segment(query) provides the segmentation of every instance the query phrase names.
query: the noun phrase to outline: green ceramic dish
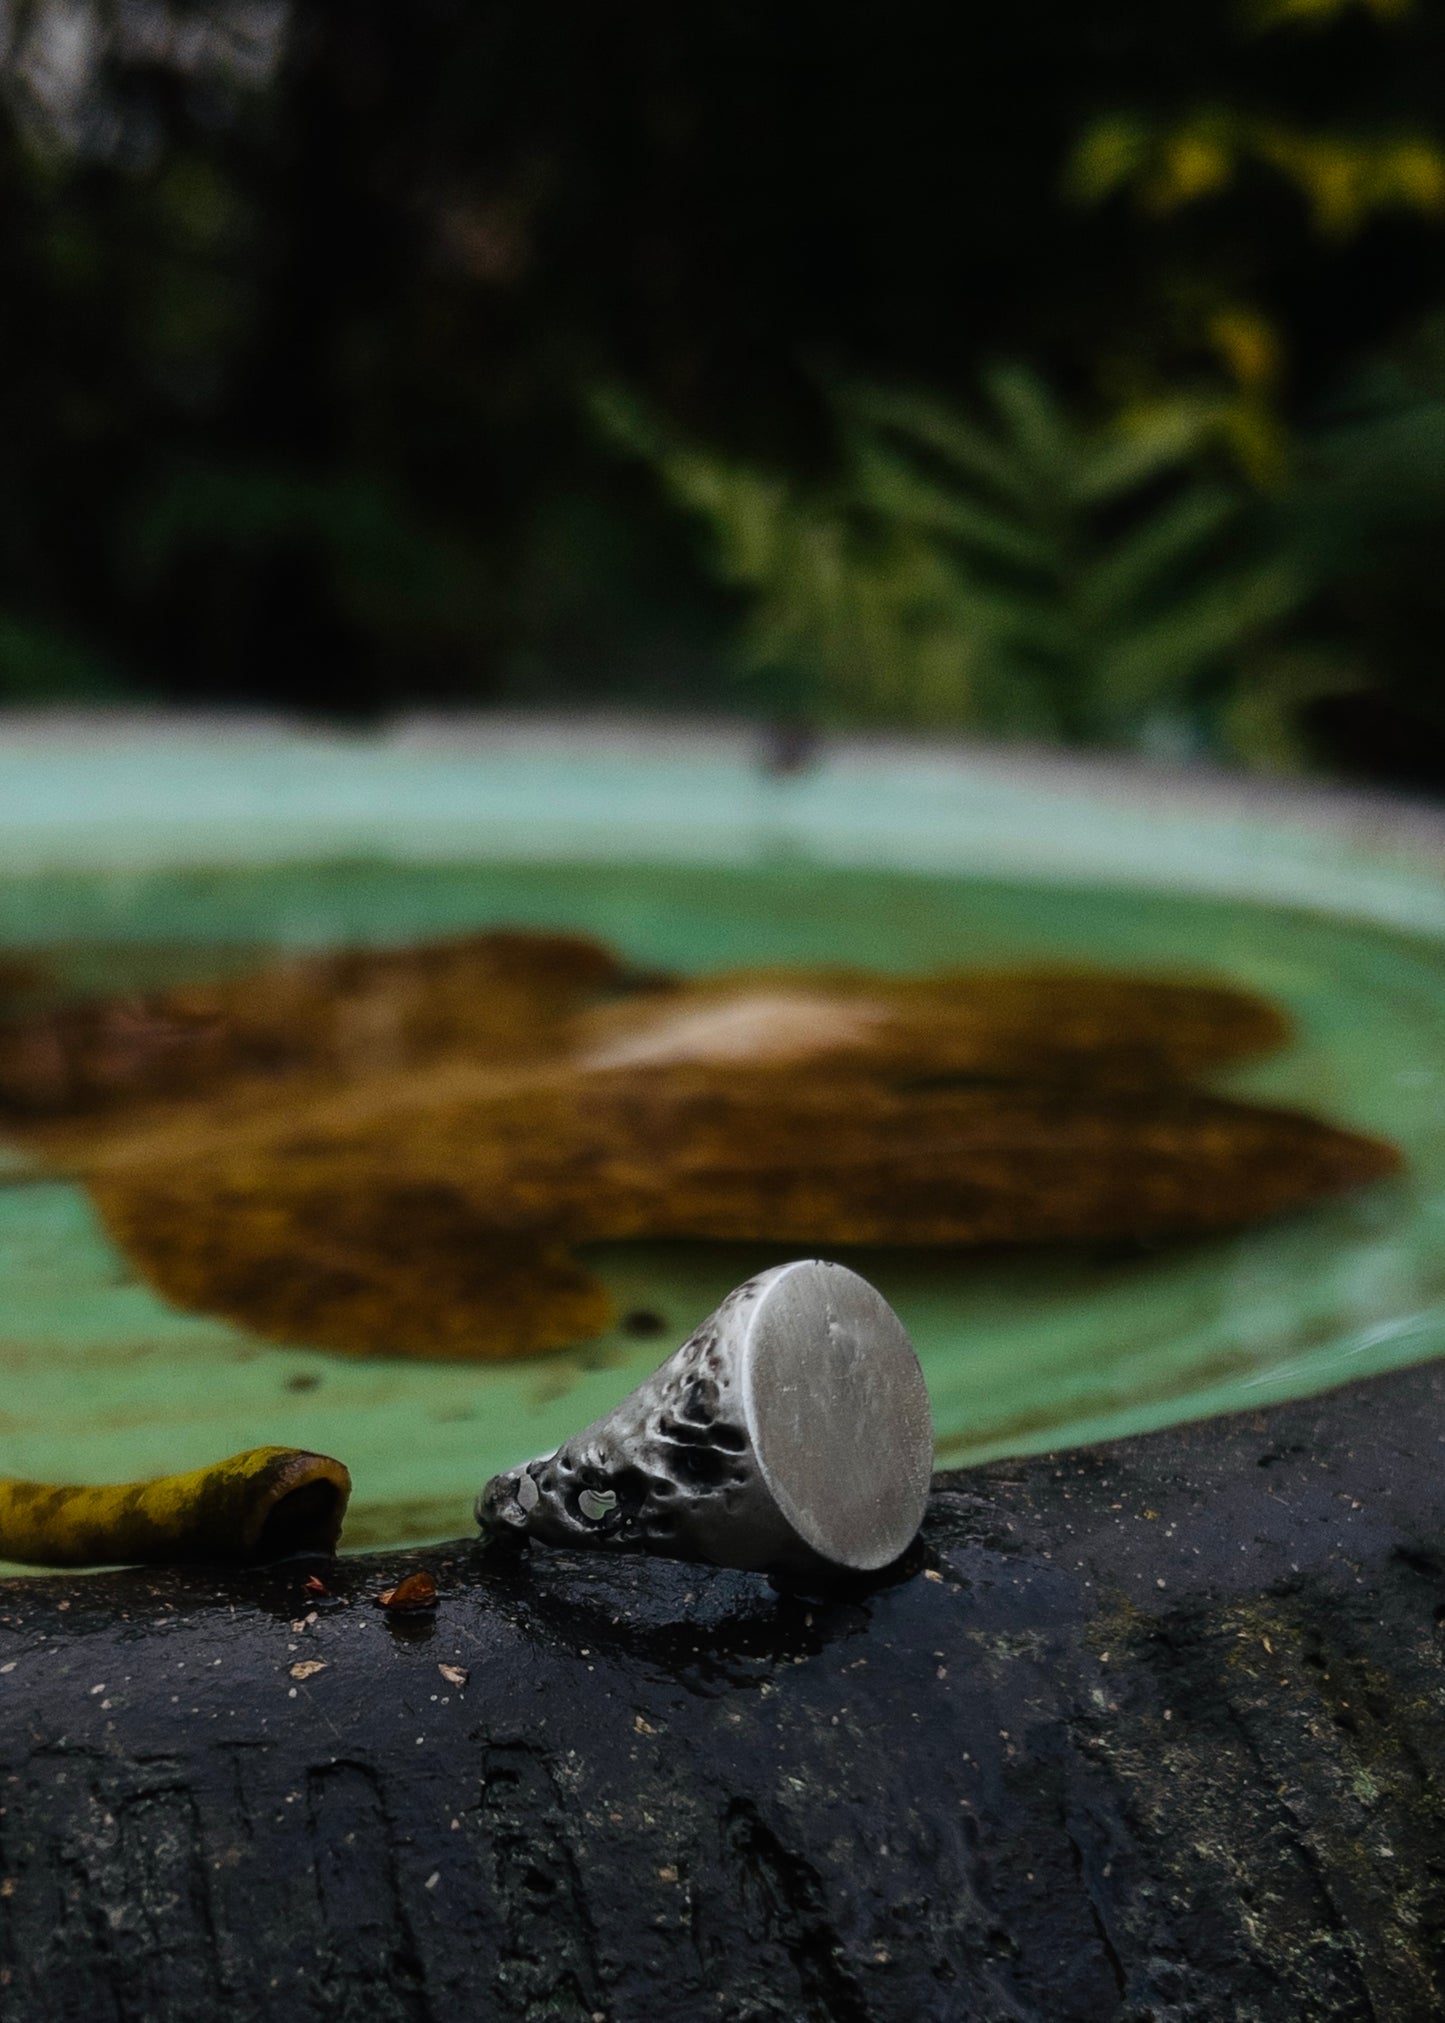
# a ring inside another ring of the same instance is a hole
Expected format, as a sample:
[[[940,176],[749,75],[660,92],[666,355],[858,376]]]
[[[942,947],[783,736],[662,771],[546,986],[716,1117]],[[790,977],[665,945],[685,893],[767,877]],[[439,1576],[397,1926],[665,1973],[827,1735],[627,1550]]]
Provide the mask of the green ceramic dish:
[[[1433,819],[1355,802],[1056,762],[1029,764],[925,748],[841,746],[801,778],[767,779],[743,738],[497,723],[353,741],[264,728],[120,724],[0,727],[0,946],[47,947],[77,990],[136,984],[246,965],[264,948],[395,942],[499,923],[591,929],[642,961],[697,968],[767,959],[836,960],[904,970],[951,964],[1065,960],[1232,978],[1289,1006],[1301,1028],[1298,1046],[1230,1082],[1397,1138],[1411,1161],[1406,1178],[1268,1230],[1151,1256],[912,1257],[897,1253],[850,1257],[896,1302],[922,1354],[946,1463],[1075,1443],[1312,1391],[1445,1350],[1445,842]],[[4,1148],[0,1193],[0,1472],[96,1481],[183,1469],[242,1448],[285,1441],[340,1455],[355,1476],[350,1546],[398,1543],[466,1531],[474,1491],[498,1467],[554,1444],[626,1392],[732,1284],[773,1257],[743,1246],[620,1246],[597,1254],[625,1314],[658,1316],[662,1334],[622,1330],[572,1353],[502,1368],[345,1361],[172,1310],[131,1278],[75,1188],[34,1173]]]

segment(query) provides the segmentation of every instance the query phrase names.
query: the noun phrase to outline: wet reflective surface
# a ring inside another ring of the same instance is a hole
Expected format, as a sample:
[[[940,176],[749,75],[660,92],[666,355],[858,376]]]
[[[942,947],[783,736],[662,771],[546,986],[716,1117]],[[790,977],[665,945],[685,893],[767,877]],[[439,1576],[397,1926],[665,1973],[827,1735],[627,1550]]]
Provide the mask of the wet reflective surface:
[[[1256,903],[1106,887],[1089,889],[828,868],[787,856],[747,866],[582,863],[432,866],[365,863],[0,879],[0,946],[46,952],[58,992],[126,987],[245,966],[269,948],[406,940],[496,923],[589,929],[638,960],[695,969],[752,961],[833,959],[894,969],[1049,960],[1218,976],[1270,995],[1296,1017],[1301,1036],[1290,1052],[1227,1079],[1230,1087],[1300,1105],[1399,1140],[1411,1164],[1406,1178],[1268,1230],[1168,1252],[950,1258],[892,1252],[848,1256],[899,1310],[924,1362],[944,1462],[1044,1448],[1274,1399],[1436,1354],[1445,1344],[1445,948],[1422,935]],[[178,1470],[248,1446],[280,1441],[341,1455],[357,1484],[347,1542],[356,1546],[454,1534],[464,1527],[479,1479],[558,1442],[617,1403],[738,1280],[779,1259],[753,1246],[619,1246],[597,1255],[624,1319],[615,1332],[572,1353],[499,1368],[357,1362],[261,1343],[221,1324],[170,1310],[128,1275],[77,1188],[27,1171],[14,1154],[0,1189],[0,1465],[8,1473],[101,1480]]]
[[[0,1741],[7,2023],[88,2023],[92,2017],[311,2018],[487,2016],[795,2018],[825,2023],[955,2023],[963,2015],[1058,2023],[1113,2017],[1421,2018],[1440,2014],[1442,1575],[1444,1366],[1134,1442],[937,1478],[910,1563],[839,1593],[780,1593],[759,1575],[631,1555],[446,1546],[245,1570],[166,1569],[0,1583]],[[377,1604],[402,1576],[435,1578],[436,1608],[412,1620]]]

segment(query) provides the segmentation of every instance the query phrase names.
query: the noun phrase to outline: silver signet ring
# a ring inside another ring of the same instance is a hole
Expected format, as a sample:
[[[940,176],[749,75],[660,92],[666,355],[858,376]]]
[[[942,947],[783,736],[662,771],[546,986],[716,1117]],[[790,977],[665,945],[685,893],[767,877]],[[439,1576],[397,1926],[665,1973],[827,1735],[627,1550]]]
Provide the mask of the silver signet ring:
[[[934,1461],[931,1416],[923,1374],[902,1323],[874,1286],[842,1265],[803,1259],[770,1269],[737,1288],[658,1371],[610,1412],[551,1453],[493,1477],[479,1496],[475,1514],[485,1534],[529,1537],[558,1546],[638,1549],[673,1558],[786,1574],[878,1570],[897,1560],[919,1531]]]

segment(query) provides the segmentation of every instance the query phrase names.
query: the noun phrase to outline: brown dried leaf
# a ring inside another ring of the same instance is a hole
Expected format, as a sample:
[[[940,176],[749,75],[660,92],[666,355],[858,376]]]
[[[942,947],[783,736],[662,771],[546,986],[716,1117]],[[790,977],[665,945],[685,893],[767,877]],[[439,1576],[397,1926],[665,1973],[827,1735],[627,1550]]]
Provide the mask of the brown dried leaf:
[[[438,1605],[438,1593],[434,1577],[426,1570],[420,1570],[405,1577],[394,1587],[384,1591],[378,1597],[379,1605],[387,1610],[398,1612],[430,1610]]]
[[[342,1128],[305,1130],[195,1164],[98,1173],[91,1183],[105,1221],[142,1271],[168,1297],[281,1338],[344,1350],[466,1358],[506,1356],[583,1340],[608,1325],[608,1299],[569,1248],[586,1240],[685,1237],[790,1243],[961,1246],[1205,1234],[1274,1216],[1394,1170],[1391,1148],[1292,1113],[1249,1106],[1178,1087],[1117,1094],[1076,1087],[1016,1084],[900,1090],[862,1079],[689,1065],[546,1077],[419,1107],[402,1131],[393,1118],[356,1115]]]
[[[439,1360],[478,1361],[522,1355],[591,1338],[609,1326],[612,1306],[603,1287],[560,1241],[505,1235],[457,1189],[445,1185],[391,1186],[340,1161],[335,1175],[307,1190],[282,1156],[276,1164],[260,1160],[237,1185],[194,1169],[102,1176],[91,1183],[96,1202],[111,1233],[142,1273],[173,1303],[237,1321],[265,1336],[361,1356],[399,1354]]]
[[[1141,1086],[1179,1078],[1269,1051],[1289,1038],[1289,1024],[1276,1008],[1249,994],[1213,985],[1085,972],[954,972],[916,978],[885,977],[860,970],[791,969],[727,973],[600,1004],[571,1021],[578,1063],[603,1067],[691,1062],[760,1066],[822,1059],[865,1072],[914,1076],[989,1075],[1039,1081],[1085,1077],[1095,1086]]]
[[[968,1245],[1201,1234],[1271,1216],[1393,1170],[1391,1148],[1292,1113],[1232,1103],[1178,1085],[1179,1075],[1277,1043],[1287,1028],[1268,1005],[1212,986],[1051,974],[888,979],[844,971],[757,972],[677,984],[657,980],[621,998],[622,965],[593,943],[494,935],[447,947],[307,960],[204,994],[169,993],[166,1010],[221,1018],[230,1080],[214,1098],[171,1083],[167,1111],[132,1102],[137,1084],[105,1083],[105,1053],[76,1045],[55,1091],[104,1096],[99,1112],[61,1128],[69,1163],[86,1176],[110,1230],[153,1285],[178,1304],[230,1317],[268,1336],[353,1352],[484,1359],[560,1347],[600,1332],[611,1320],[606,1294],[571,1248],[587,1241],[684,1236],[821,1245]],[[257,1060],[270,1048],[275,1078],[261,1087]],[[96,1027],[114,1039],[115,1008]]]
[[[356,950],[288,958],[240,978],[74,1005],[0,1026],[0,1109],[15,1126],[140,1117],[196,1101],[213,1109],[284,1100],[292,1083],[304,1079],[312,1093],[453,1054],[496,1062],[531,1059],[562,1046],[563,1020],[603,992],[622,988],[626,974],[609,949],[585,937],[499,932],[398,950]]]
[[[12,1124],[68,1141],[67,1124],[133,1125],[199,1104],[215,1124],[237,1122],[303,1084],[308,1097],[454,1059],[496,1068],[569,1055],[580,1062],[686,1058],[732,1062],[838,1056],[870,1070],[1012,1074],[1044,1079],[1086,1068],[1093,1080],[1128,1083],[1174,1077],[1266,1050],[1288,1034],[1281,1015],[1255,997],[1214,986],[1083,973],[972,973],[902,980],[846,970],[757,971],[683,982],[635,977],[605,946],[585,938],[500,932],[399,950],[353,951],[289,958],[244,977],[70,1006],[0,1025],[0,1108]]]

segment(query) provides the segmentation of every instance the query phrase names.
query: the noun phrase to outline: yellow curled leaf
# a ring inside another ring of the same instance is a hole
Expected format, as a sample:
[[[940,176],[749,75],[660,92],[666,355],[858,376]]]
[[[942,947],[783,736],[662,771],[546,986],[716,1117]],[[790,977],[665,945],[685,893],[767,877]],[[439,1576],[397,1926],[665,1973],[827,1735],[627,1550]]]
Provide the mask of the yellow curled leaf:
[[[127,1563],[258,1562],[306,1551],[332,1551],[338,1541],[352,1483],[347,1469],[335,1459],[294,1448],[275,1446],[253,1449],[193,1472],[136,1483],[100,1486],[51,1484],[0,1477],[0,1557],[37,1566],[76,1566]]]

